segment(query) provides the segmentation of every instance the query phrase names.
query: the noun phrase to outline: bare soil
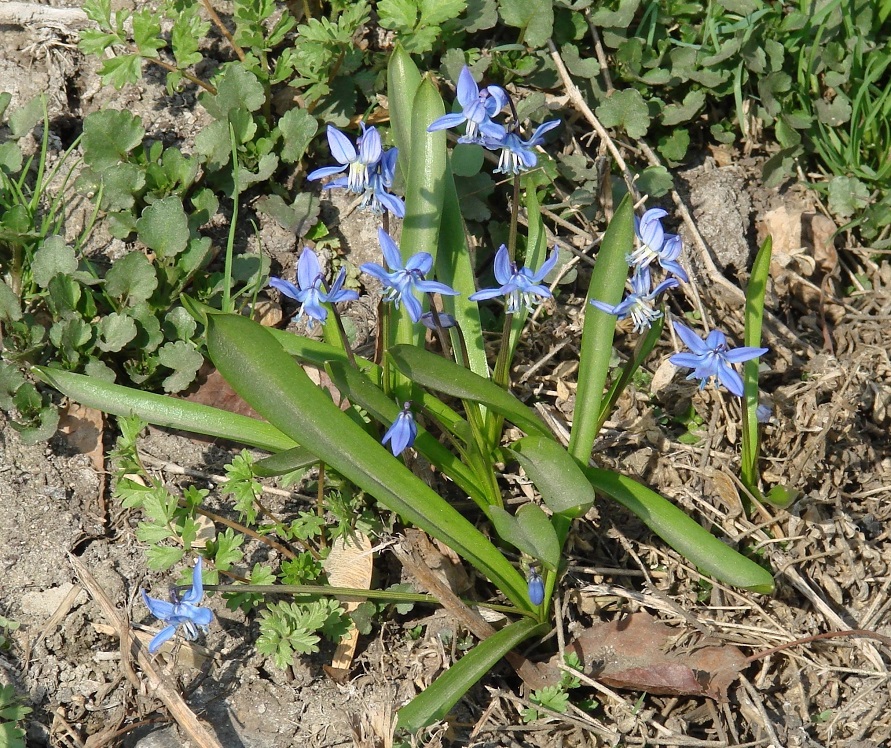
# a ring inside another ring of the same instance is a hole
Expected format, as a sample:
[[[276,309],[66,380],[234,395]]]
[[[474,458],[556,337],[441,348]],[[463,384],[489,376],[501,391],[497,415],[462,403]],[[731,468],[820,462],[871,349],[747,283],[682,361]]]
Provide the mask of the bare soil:
[[[694,281],[672,303],[675,317],[693,308],[741,342],[745,274],[761,236],[770,231],[775,243],[765,336],[771,349],[761,384],[773,416],[762,432],[764,482],[792,486],[801,496],[786,510],[761,506],[748,518],[738,498],[739,403],[710,390],[700,392],[665,362],[675,343],[669,339],[652,359],[652,393],[633,390],[624,397],[596,447],[597,460],[633,475],[675,502],[716,534],[759,554],[776,575],[777,592],[764,597],[710,583],[623,510],[603,502],[577,528],[557,612],[559,635],[529,655],[545,658],[598,623],[643,610],[677,629],[676,648],[694,650],[707,641],[752,654],[827,631],[870,630],[890,637],[891,391],[891,265],[831,230],[816,198],[794,183],[772,191],[760,184],[760,159],[722,150],[677,175],[678,196],[692,217],[673,226],[683,234]],[[69,559],[75,556],[137,633],[154,630],[137,590],[163,588],[170,578],[146,571],[145,548],[133,535],[139,516],[113,502],[106,473],[64,437],[26,447],[4,420],[0,423],[0,615],[20,623],[11,648],[0,653],[0,683],[11,682],[34,710],[28,721],[28,746],[182,746],[185,738],[143,675],[127,679],[117,635]],[[428,745],[531,746],[643,745],[686,746],[818,746],[878,748],[891,742],[888,645],[857,634],[800,645],[754,661],[730,685],[725,703],[694,696],[655,695],[588,684],[579,692],[600,702],[589,714],[576,710],[524,724],[519,712],[530,704],[515,673],[505,664],[491,673],[429,737]],[[346,681],[329,678],[330,648],[281,672],[255,650],[257,623],[226,609],[218,598],[209,602],[218,617],[207,639],[157,666],[223,746],[385,746],[396,710],[459,656],[453,643],[467,635],[446,617],[420,610],[382,623],[364,638]],[[188,143],[206,116],[191,95],[166,97],[161,77],[150,71],[142,85],[117,91],[98,85],[96,62],[78,55],[66,30],[0,25],[0,88],[14,92],[13,108],[44,90],[49,93],[53,134],[61,145],[90,111],[124,107],[142,116],[156,136]],[[585,265],[575,286],[561,289],[560,306],[538,316],[524,341],[514,378],[527,398],[563,426],[573,407]],[[152,429],[140,449],[168,483],[213,488],[231,449]],[[376,245],[371,225],[343,204],[327,202],[323,209],[344,216],[337,228],[355,265]],[[295,239],[264,223],[261,233],[264,248],[286,273],[293,273]],[[684,443],[678,419],[692,404],[704,418],[697,444]],[[399,565],[385,549],[374,562],[380,579],[399,582]],[[357,305],[351,314],[362,339],[373,329],[373,307]],[[74,237],[89,202],[72,195],[68,231]],[[561,242],[590,248],[595,237],[559,229]],[[109,254],[129,249],[97,233],[92,250]],[[114,423],[104,424],[106,448],[113,438]],[[223,512],[227,499],[214,493],[212,499]],[[619,347],[634,344],[626,333]]]

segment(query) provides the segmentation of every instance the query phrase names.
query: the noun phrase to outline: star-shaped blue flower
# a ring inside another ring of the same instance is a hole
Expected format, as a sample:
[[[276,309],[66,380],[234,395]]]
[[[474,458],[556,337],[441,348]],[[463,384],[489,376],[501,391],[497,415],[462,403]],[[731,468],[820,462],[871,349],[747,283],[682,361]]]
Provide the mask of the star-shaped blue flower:
[[[286,280],[275,277],[269,278],[269,284],[285,295],[299,302],[301,306],[298,319],[305,313],[309,319],[307,327],[312,328],[315,320],[325,324],[328,312],[322,304],[354,300],[359,298],[358,292],[342,289],[347,269],[341,268],[330,290],[326,291],[319,261],[314,251],[308,247],[303,248],[297,264],[297,286]]]
[[[651,275],[648,266],[636,269],[630,280],[631,290],[619,304],[613,306],[595,299],[590,300],[591,305],[600,310],[616,316],[621,320],[629,317],[633,320],[635,332],[640,333],[651,326],[653,321],[662,316],[661,310],[655,309],[654,303],[658,296],[668,289],[678,286],[680,282],[675,278],[668,278],[652,289]]]
[[[457,87],[457,99],[462,108],[460,113],[447,114],[437,119],[427,127],[428,132],[446,129],[467,123],[465,135],[457,139],[461,143],[483,143],[483,137],[499,138],[504,131],[503,127],[491,120],[504,108],[507,102],[507,93],[499,86],[489,86],[480,90],[468,67],[464,66],[459,76]]]
[[[192,587],[180,598],[175,592],[171,593],[172,602],[151,598],[145,591],[141,590],[143,600],[152,615],[168,625],[153,638],[149,645],[149,651],[152,655],[182,627],[186,638],[191,642],[197,638],[199,629],[206,632],[213,619],[213,613],[209,609],[198,607],[203,598],[202,575],[202,560],[200,556],[194,566]]]
[[[417,252],[403,265],[400,250],[390,236],[382,229],[378,229],[378,235],[388,270],[375,263],[365,263],[359,267],[364,272],[378,279],[383,285],[382,294],[385,301],[394,303],[397,310],[403,302],[413,322],[418,322],[423,314],[422,305],[414,295],[415,291],[422,293],[438,293],[444,295],[459,295],[459,292],[440,282],[424,280],[424,276],[433,268],[433,257],[427,252]]]
[[[679,323],[675,323],[674,328],[683,342],[693,352],[673,354],[669,359],[676,366],[693,369],[686,379],[700,379],[700,390],[713,380],[722,385],[733,394],[741,398],[744,394],[742,378],[730,365],[740,363],[756,358],[768,352],[768,348],[744,347],[729,349],[725,334],[719,330],[711,330],[703,341],[694,331]]]
[[[531,137],[524,141],[517,133],[507,131],[502,128],[502,133],[499,137],[491,138],[485,138],[483,144],[489,150],[501,150],[498,167],[493,171],[510,175],[516,175],[533,168],[537,165],[538,158],[534,148],[544,142],[543,135],[560,124],[560,120],[551,120],[538,126]]]
[[[326,130],[331,153],[340,166],[322,167],[311,172],[306,179],[313,181],[347,171],[347,175],[339,177],[324,185],[323,189],[345,188],[354,193],[363,195],[362,206],[380,214],[386,209],[398,217],[404,217],[405,207],[401,199],[388,191],[393,182],[398,151],[395,147],[384,151],[379,133],[375,127],[367,127],[360,122],[361,132],[354,146],[347,136],[330,124]]]
[[[478,301],[504,296],[507,300],[507,313],[514,314],[524,307],[531,312],[541,301],[552,297],[551,291],[540,283],[554,267],[558,258],[558,252],[556,246],[538,271],[534,273],[528,268],[518,268],[516,264],[511,262],[507,247],[502,244],[495,256],[494,271],[496,280],[502,285],[498,288],[482,289],[471,295],[469,300]]]
[[[403,409],[387,431],[382,440],[382,444],[390,443],[390,447],[394,456],[398,456],[407,448],[412,446],[416,438],[418,430],[411,408],[411,401],[406,401],[403,406]]]
[[[648,267],[655,259],[663,269],[685,282],[689,281],[687,274],[677,261],[682,249],[682,241],[678,235],[666,234],[661,224],[661,219],[668,214],[664,209],[654,208],[645,212],[639,220],[635,215],[635,232],[638,242],[638,247],[626,257],[628,264],[636,268]]]

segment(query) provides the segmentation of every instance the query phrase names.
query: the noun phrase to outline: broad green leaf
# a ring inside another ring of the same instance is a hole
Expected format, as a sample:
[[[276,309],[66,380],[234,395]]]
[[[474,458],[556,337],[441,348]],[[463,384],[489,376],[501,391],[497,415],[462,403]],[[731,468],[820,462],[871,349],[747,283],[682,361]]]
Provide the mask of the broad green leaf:
[[[257,111],[264,103],[266,99],[263,87],[255,75],[240,64],[233,63],[226,66],[222,75],[216,82],[217,94],[213,95],[206,92],[199,95],[199,101],[204,107],[215,119],[225,121],[230,111],[243,107],[252,112]]]
[[[552,0],[501,0],[499,4],[499,12],[504,23],[521,29],[520,39],[532,48],[544,46],[553,31],[554,11]]]
[[[463,695],[481,678],[490,672],[505,654],[525,640],[545,634],[550,627],[544,623],[538,623],[529,617],[510,624],[479,644],[451,667],[406,706],[399,710],[397,727],[415,733],[424,727],[444,718]]]
[[[689,121],[697,114],[704,105],[706,100],[705,92],[700,89],[696,89],[688,92],[680,104],[672,103],[668,104],[664,109],[661,117],[663,125],[670,126]]]
[[[396,144],[399,148],[398,167],[404,182],[411,157],[411,113],[415,95],[421,83],[421,75],[412,58],[398,42],[387,67],[387,82],[390,116]]]
[[[37,96],[29,101],[28,103],[14,111],[9,117],[8,124],[13,138],[17,139],[22,137],[30,131],[43,117],[45,103],[42,96]]]
[[[162,259],[173,257],[185,250],[190,236],[187,217],[180,198],[174,194],[155,202],[146,207],[136,225],[139,239]]]
[[[407,345],[401,345],[388,350],[387,355],[401,372],[417,385],[465,400],[482,404],[504,417],[529,434],[536,434],[552,438],[550,431],[534,412],[509,393],[488,379],[479,376],[464,367],[426,350]]]
[[[135,204],[136,194],[140,192],[145,185],[146,179],[145,171],[138,166],[134,164],[124,162],[111,165],[105,168],[101,174],[101,181],[103,188],[102,199],[99,207],[106,211],[131,211]]]
[[[306,235],[318,221],[320,209],[319,199],[317,195],[307,192],[301,192],[296,197],[292,205],[288,205],[279,195],[267,195],[259,198],[255,203],[256,209],[270,216],[284,229],[293,232],[298,238]]]
[[[98,334],[97,347],[104,352],[115,352],[119,351],[136,336],[137,332],[136,322],[131,317],[113,312],[101,318],[97,326]]]
[[[595,495],[586,477],[576,461],[565,448],[552,439],[538,436],[529,436],[514,443],[510,448],[541,495],[545,503],[553,513],[574,517],[584,514],[593,504]]]
[[[58,274],[67,275],[73,274],[77,268],[77,261],[74,249],[66,245],[63,237],[57,235],[46,238],[34,254],[31,266],[33,280],[40,288],[47,288],[53,277]]]
[[[303,156],[308,146],[318,131],[318,122],[307,110],[294,108],[286,112],[279,121],[279,127],[283,140],[281,155],[282,160],[287,163],[293,163],[299,161]]]
[[[705,529],[677,507],[650,489],[627,477],[602,469],[590,467],[585,469],[585,473],[594,489],[615,500],[631,511],[654,532],[679,553],[708,574],[728,584],[755,592],[767,594],[772,592],[775,585],[771,574],[756,563],[738,553]]]
[[[32,370],[38,378],[77,402],[122,417],[136,416],[148,423],[224,439],[274,452],[290,449],[296,446],[294,441],[266,422],[177,398],[149,393],[135,388],[126,387],[83,375],[45,367],[34,367]]]
[[[640,93],[636,89],[614,90],[596,109],[596,113],[601,122],[605,127],[622,128],[628,136],[633,139],[644,138],[649,128],[651,120],[647,105]]]
[[[829,208],[832,213],[842,219],[847,219],[868,205],[870,198],[870,189],[856,177],[836,176],[829,181]]]
[[[318,457],[308,450],[302,447],[294,447],[294,448],[282,451],[269,457],[259,460],[253,465],[256,475],[262,477],[270,477],[277,476],[307,468],[320,462]]]
[[[587,464],[597,435],[597,427],[606,379],[608,374],[616,317],[596,309],[586,302],[596,299],[615,306],[621,299],[628,271],[626,256],[633,250],[634,232],[633,205],[627,194],[616,210],[604,236],[591,277],[586,301],[576,402],[584,405],[576,409],[570,438],[569,451],[582,464]]]
[[[20,299],[4,281],[0,278],[0,320],[4,320],[10,322],[14,322],[23,318]]]
[[[537,504],[525,504],[517,512],[515,517],[499,506],[490,506],[490,518],[498,536],[522,552],[539,561],[552,571],[556,571],[559,565],[560,555],[560,542],[556,532],[549,518]]]
[[[373,496],[404,519],[444,542],[489,577],[514,604],[524,609],[528,608],[525,580],[489,541],[466,519],[345,414],[309,378],[301,366],[286,353],[265,328],[241,316],[214,314],[208,316],[208,352],[219,371],[242,397],[272,424],[299,441],[347,479]]]
[[[154,268],[145,256],[139,252],[131,252],[113,264],[106,275],[105,282],[105,290],[109,295],[122,301],[125,306],[132,306],[149,298],[157,287],[158,281]]]
[[[121,161],[126,161],[130,151],[140,145],[145,134],[141,118],[132,114],[128,111],[110,110],[102,110],[88,115],[84,120],[82,145],[85,163],[98,172]]]
[[[191,343],[181,340],[167,343],[158,350],[158,360],[161,365],[174,370],[174,373],[165,378],[162,383],[166,392],[178,392],[189,386],[194,380],[197,373],[204,362],[204,358]]]

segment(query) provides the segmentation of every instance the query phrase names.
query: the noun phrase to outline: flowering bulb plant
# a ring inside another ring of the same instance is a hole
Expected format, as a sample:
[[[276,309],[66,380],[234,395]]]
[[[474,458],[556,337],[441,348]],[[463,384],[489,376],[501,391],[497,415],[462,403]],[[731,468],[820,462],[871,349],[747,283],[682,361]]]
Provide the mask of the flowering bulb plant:
[[[383,287],[377,361],[356,356],[335,321],[354,295],[342,289],[342,274],[329,287],[312,251],[302,251],[295,285],[277,278],[271,285],[302,304],[302,312],[323,327],[324,343],[262,326],[246,317],[192,305],[193,314],[205,325],[209,357],[232,387],[266,420],[260,421],[56,371],[42,370],[42,375],[73,398],[108,411],[231,439],[274,453],[256,466],[267,475],[294,471],[319,462],[415,526],[448,545],[497,589],[496,597],[510,612],[508,624],[469,652],[438,681],[400,712],[400,725],[416,729],[443,715],[486,668],[522,641],[548,632],[552,597],[564,571],[563,550],[575,522],[582,520],[599,495],[619,502],[701,570],[731,585],[768,593],[774,585],[770,573],[717,538],[664,498],[629,477],[592,465],[592,446],[611,406],[658,337],[665,316],[656,306],[662,294],[688,278],[680,264],[681,242],[662,228],[663,211],[647,211],[637,222],[630,197],[623,198],[608,224],[591,277],[581,340],[577,401],[567,446],[538,415],[511,392],[511,363],[530,311],[555,299],[547,278],[560,259],[556,247],[548,247],[531,170],[541,155],[542,136],[559,123],[547,122],[524,141],[509,94],[497,85],[479,87],[465,67],[458,81],[459,112],[449,115],[435,85],[422,77],[409,56],[397,48],[388,69],[391,135],[398,147],[384,152],[379,132],[363,125],[356,145],[335,127],[327,129],[331,152],[338,165],[312,171],[310,180],[336,177],[327,184],[368,196],[368,207],[383,206],[389,212],[379,234],[383,262],[362,265],[364,273]],[[495,287],[478,290],[449,161],[445,129],[465,126],[464,142],[503,152],[500,169],[512,177],[515,196],[523,194],[528,228],[522,260],[517,240],[518,201],[514,199],[510,240],[494,254]],[[711,336],[680,363],[693,366],[695,377],[716,376],[736,393],[738,381],[725,366],[762,352],[755,342],[733,352]],[[421,455],[478,508],[471,518],[410,471],[402,461],[410,449]],[[606,392],[616,319],[631,316],[645,343]],[[507,463],[518,463],[536,489],[536,500],[509,511],[498,476]],[[504,324],[494,363],[487,357],[479,304],[503,305]],[[405,178],[404,220],[398,245],[387,226],[399,198],[389,192],[397,167]],[[345,412],[304,372],[306,366],[324,369],[347,403]],[[621,301],[630,263],[633,272],[630,295]],[[758,384],[749,369],[743,385],[748,393]],[[426,344],[428,328],[437,334],[436,351]],[[653,287],[651,273],[657,270],[670,275]]]

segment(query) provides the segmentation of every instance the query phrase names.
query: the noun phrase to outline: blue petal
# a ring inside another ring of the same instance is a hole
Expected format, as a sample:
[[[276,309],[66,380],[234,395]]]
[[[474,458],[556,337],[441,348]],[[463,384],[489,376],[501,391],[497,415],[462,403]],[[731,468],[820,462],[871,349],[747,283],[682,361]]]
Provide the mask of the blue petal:
[[[622,313],[621,304],[613,306],[599,300],[592,299],[589,303],[599,310],[611,315],[618,316]]]
[[[150,643],[148,648],[150,654],[155,654],[161,646],[171,638],[173,637],[177,629],[177,625],[171,625],[166,627],[153,638]]]
[[[554,268],[557,262],[559,253],[557,247],[555,246],[551,253],[538,272],[531,276],[530,280],[534,283],[540,283]]]
[[[719,361],[718,366],[718,372],[717,376],[719,380],[730,392],[738,397],[742,397],[744,393],[743,382],[741,378],[728,364],[723,361]]]
[[[503,285],[510,282],[514,274],[513,266],[510,260],[509,252],[506,246],[502,244],[496,254],[494,262],[494,274],[497,281]]]
[[[292,283],[283,279],[275,277],[270,277],[269,281],[269,285],[276,289],[284,295],[298,301],[302,301],[302,292]]]
[[[427,132],[432,132],[458,126],[467,120],[463,113],[450,113],[442,116],[433,121],[427,128]]]
[[[542,579],[534,570],[530,572],[528,579],[528,595],[530,602],[534,605],[541,605],[544,599],[544,595],[545,591]]]
[[[414,287],[419,291],[425,293],[437,293],[450,296],[460,295],[460,292],[440,282],[429,280],[423,280],[421,281],[416,281]]]
[[[168,621],[174,614],[174,604],[166,601],[153,598],[149,596],[144,590],[140,590],[142,595],[143,601],[146,606],[152,615],[162,621]]]
[[[315,181],[328,176],[340,173],[348,167],[345,165],[343,166],[332,166],[322,167],[313,171],[307,176],[307,180],[311,181]]]
[[[462,69],[457,84],[457,100],[465,110],[473,103],[478,102],[479,98],[479,88],[473,77],[469,67],[465,65]]]
[[[482,289],[470,295],[468,299],[472,301],[480,301],[495,298],[503,295],[501,288],[491,288],[489,289]]]
[[[315,253],[310,247],[304,247],[298,260],[297,267],[297,276],[298,284],[301,290],[307,290],[313,287],[317,280],[321,275],[321,266]]]
[[[508,96],[505,90],[499,86],[493,85],[485,87],[489,95],[486,101],[486,108],[490,116],[494,116],[500,112],[508,103]]]
[[[382,153],[382,148],[380,135],[375,127],[369,127],[365,131],[361,138],[359,149],[359,161],[367,166],[375,165],[381,159]]]
[[[688,282],[689,278],[686,272],[679,263],[673,260],[660,260],[660,266],[666,271],[673,274],[675,277],[684,282]]]
[[[681,323],[675,322],[674,328],[678,335],[686,346],[692,352],[701,356],[707,353],[711,350],[709,346],[704,343],[695,332]]]
[[[357,158],[357,154],[353,144],[349,138],[332,125],[328,125],[327,134],[329,145],[332,155],[338,163],[345,165],[354,162]]]
[[[405,205],[401,198],[383,190],[377,193],[377,198],[391,214],[399,218],[403,218],[405,214]]]
[[[406,309],[413,322],[418,322],[422,314],[422,307],[419,301],[409,291],[401,297],[401,301],[405,304]]]
[[[378,234],[379,242],[383,251],[384,257],[388,267],[392,270],[399,270],[403,269],[401,253],[398,247],[388,233],[379,227]]]
[[[742,363],[765,354],[770,350],[767,348],[745,347],[739,347],[725,352],[722,358],[731,363]]]
[[[710,351],[714,352],[720,349],[726,349],[727,345],[727,340],[725,335],[722,331],[715,329],[708,333],[707,337],[705,339],[705,347]]]
[[[691,353],[677,353],[669,357],[669,361],[673,364],[678,367],[696,369],[702,364],[702,357],[699,355]]]
[[[323,190],[326,190],[338,188],[345,188],[349,187],[349,176],[343,176],[329,182],[322,187]]]
[[[210,609],[202,607],[195,607],[194,611],[192,612],[191,619],[196,625],[206,627],[213,621],[213,613]]]
[[[556,119],[543,123],[537,127],[532,136],[527,142],[530,145],[539,145],[542,141],[542,136],[546,133],[555,128],[561,124],[560,120]]]
[[[391,285],[390,273],[378,264],[374,263],[363,263],[360,267],[360,271],[376,278],[386,285]]]
[[[433,259],[432,255],[426,252],[418,252],[411,256],[405,265],[405,270],[419,273],[426,275],[432,269]]]

